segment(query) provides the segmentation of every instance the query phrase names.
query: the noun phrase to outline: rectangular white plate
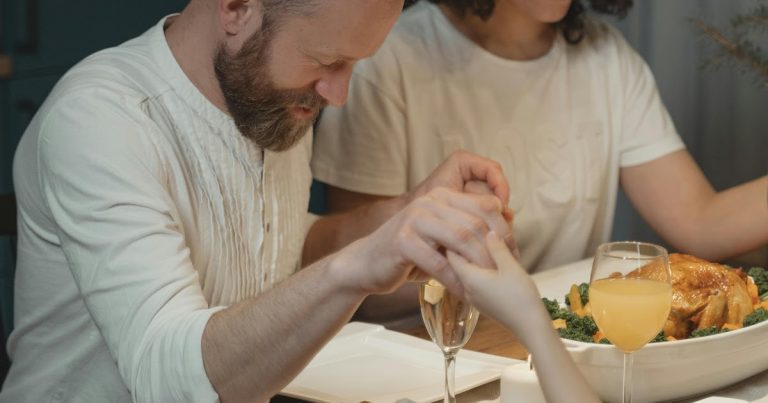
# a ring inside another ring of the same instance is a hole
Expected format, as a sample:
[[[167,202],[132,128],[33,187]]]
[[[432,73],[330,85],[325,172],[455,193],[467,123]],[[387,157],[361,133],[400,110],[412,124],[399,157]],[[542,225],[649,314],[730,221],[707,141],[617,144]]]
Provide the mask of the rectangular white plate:
[[[444,391],[444,362],[442,353],[436,345],[430,341],[388,330],[382,326],[358,322],[353,322],[346,325],[315,357],[301,373],[283,390],[280,394],[316,402],[395,402],[402,399],[408,399],[418,402],[430,402],[442,399]],[[456,360],[456,391],[459,393],[498,379],[504,368],[521,361],[462,349]]]

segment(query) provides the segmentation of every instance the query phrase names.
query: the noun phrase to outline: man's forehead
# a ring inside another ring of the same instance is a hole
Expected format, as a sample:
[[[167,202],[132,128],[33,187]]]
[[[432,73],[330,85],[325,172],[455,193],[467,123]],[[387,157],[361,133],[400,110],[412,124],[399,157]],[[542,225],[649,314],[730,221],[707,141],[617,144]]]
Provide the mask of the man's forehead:
[[[310,16],[298,16],[287,21],[286,31],[292,32],[301,37],[302,47],[320,55],[340,59],[356,60],[369,57],[376,51],[400,13],[402,6],[402,0],[326,0],[321,2]]]

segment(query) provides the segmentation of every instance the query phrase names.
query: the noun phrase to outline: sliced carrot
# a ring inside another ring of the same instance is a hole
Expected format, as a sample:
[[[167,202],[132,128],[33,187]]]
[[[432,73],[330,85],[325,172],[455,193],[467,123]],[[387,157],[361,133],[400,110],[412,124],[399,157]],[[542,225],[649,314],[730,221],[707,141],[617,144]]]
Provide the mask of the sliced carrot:
[[[582,311],[583,305],[582,307],[581,299],[579,291],[579,287],[575,284],[572,284],[569,291],[569,296],[568,296],[570,304],[571,310],[578,315],[578,311]],[[583,318],[583,311],[582,314],[578,316]]]

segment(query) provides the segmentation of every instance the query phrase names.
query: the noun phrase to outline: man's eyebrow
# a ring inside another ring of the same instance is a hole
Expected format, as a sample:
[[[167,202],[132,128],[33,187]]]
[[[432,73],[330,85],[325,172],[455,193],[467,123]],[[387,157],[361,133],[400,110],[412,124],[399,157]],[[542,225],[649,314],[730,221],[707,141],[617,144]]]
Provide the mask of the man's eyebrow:
[[[306,55],[313,58],[318,59],[324,59],[326,60],[333,59],[334,62],[338,62],[342,61],[347,62],[354,62],[361,59],[360,58],[342,54],[342,53],[335,49],[330,47],[317,47],[313,49],[303,47],[302,52]]]
[[[349,62],[357,60],[357,58],[352,57],[337,53],[331,52],[325,53],[327,52],[316,52],[315,57],[326,59],[332,59],[337,62],[340,61],[345,61]]]

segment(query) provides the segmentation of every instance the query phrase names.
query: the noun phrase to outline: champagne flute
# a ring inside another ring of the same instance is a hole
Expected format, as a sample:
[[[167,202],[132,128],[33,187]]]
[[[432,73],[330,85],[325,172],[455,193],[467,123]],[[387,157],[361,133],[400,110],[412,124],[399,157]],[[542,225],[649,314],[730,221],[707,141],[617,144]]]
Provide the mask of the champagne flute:
[[[633,353],[643,347],[661,331],[669,315],[672,297],[671,274],[667,252],[663,247],[653,244],[627,241],[602,244],[597,249],[594,259],[590,278],[589,299],[594,321],[605,337],[624,353],[622,387],[622,402],[629,403],[632,399],[632,377]]]
[[[420,285],[419,298],[423,321],[431,338],[443,352],[445,361],[445,393],[444,402],[455,403],[455,359],[456,355],[469,339],[476,325],[479,315],[478,310],[473,306],[448,292],[443,285],[436,280],[430,279]]]

